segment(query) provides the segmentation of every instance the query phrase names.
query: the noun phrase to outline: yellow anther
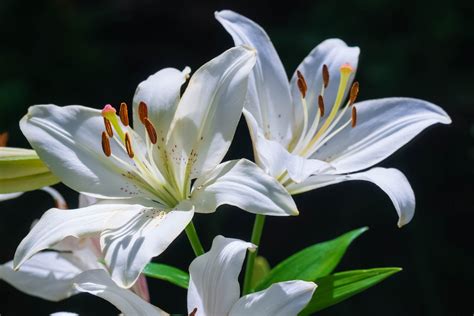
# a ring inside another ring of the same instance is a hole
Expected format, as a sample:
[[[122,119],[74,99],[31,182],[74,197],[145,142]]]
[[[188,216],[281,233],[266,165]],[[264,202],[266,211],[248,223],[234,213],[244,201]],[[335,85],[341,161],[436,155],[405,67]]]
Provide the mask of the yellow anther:
[[[107,133],[109,137],[113,137],[113,130],[110,122],[107,118],[103,117],[104,121],[105,128]]]
[[[142,102],[139,103],[138,110],[139,117],[140,121],[144,124],[144,119],[148,117],[148,111],[146,103],[142,101]]]
[[[320,117],[323,117],[325,112],[324,100],[322,96],[320,94],[318,97],[318,105],[320,113]]]
[[[307,84],[304,77],[300,71],[298,69],[297,71],[297,84],[301,94],[303,98],[305,98],[307,90]]]
[[[153,125],[149,119],[145,117],[144,119],[144,123],[146,130],[151,142],[154,144],[158,143],[157,142],[157,135],[155,127]]]
[[[130,137],[128,133],[125,133],[125,145],[127,153],[130,158],[132,158],[134,157],[134,153],[133,151]]]
[[[128,112],[128,108],[126,103],[122,102],[120,106],[119,114],[120,118],[121,121],[124,126],[128,126],[129,124]]]
[[[110,142],[106,132],[104,130],[102,133],[102,148],[104,153],[108,158],[111,154],[111,151]]]
[[[355,101],[358,95],[359,91],[359,84],[356,80],[356,82],[354,82],[351,88],[350,93],[349,102],[349,106],[351,106]]]
[[[355,106],[353,107],[352,108],[351,125],[353,129],[356,126],[357,122],[357,111]]]
[[[328,88],[326,87],[328,86],[330,77],[329,76],[329,72],[328,68],[326,64],[324,64],[322,70],[323,84],[324,88]]]

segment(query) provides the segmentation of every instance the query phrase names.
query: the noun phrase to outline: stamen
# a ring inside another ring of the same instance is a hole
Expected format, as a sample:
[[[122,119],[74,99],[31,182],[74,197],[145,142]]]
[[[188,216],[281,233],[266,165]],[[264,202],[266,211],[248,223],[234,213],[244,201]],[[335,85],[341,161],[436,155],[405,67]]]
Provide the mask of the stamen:
[[[102,133],[102,147],[104,154],[108,157],[110,157],[111,153],[111,151],[110,142],[106,132],[104,130]]]
[[[321,118],[323,116],[324,116],[325,111],[324,100],[322,96],[320,94],[318,97],[318,105],[320,113]]]
[[[148,111],[147,106],[145,102],[141,101],[139,104],[138,109],[139,118],[142,123],[145,124],[144,121],[144,119],[148,117]]]
[[[113,137],[113,131],[110,121],[106,118],[104,116],[103,120],[104,118],[104,123],[106,131],[109,137]]]
[[[157,137],[156,129],[155,128],[151,122],[146,116],[144,119],[144,124],[148,135],[150,139],[153,144],[156,144],[158,138]]]
[[[128,133],[125,133],[125,145],[127,153],[130,158],[132,158],[134,157],[134,153],[132,147],[130,137]]]
[[[359,84],[356,80],[356,82],[354,82],[351,88],[349,102],[349,106],[352,106],[354,103],[358,95],[359,91]]]
[[[129,124],[128,112],[128,108],[126,103],[122,102],[120,106],[119,114],[120,118],[121,121],[124,126],[128,126]]]
[[[9,135],[8,132],[3,132],[1,133],[0,134],[0,147],[5,147],[7,144]]]
[[[357,122],[357,113],[355,105],[354,107],[352,107],[351,125],[353,129],[356,126]]]
[[[322,69],[323,83],[324,88],[327,88],[329,83],[329,73],[328,68],[326,64],[324,64]]]
[[[306,91],[304,81],[299,78],[297,80],[297,84],[299,89],[303,99],[306,95]]]
[[[302,87],[304,91],[304,95],[303,98],[305,96],[308,89],[306,81],[302,73],[298,70],[297,69],[298,84],[299,88],[301,84],[301,87]],[[301,90],[301,88],[299,89]]]
[[[197,307],[195,307],[189,315],[190,316],[195,316],[197,312]]]

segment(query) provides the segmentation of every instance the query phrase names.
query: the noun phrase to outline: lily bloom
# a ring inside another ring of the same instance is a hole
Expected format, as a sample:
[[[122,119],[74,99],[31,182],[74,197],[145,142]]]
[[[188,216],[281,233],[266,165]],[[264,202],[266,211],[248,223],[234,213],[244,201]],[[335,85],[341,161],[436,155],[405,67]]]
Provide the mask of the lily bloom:
[[[220,11],[215,14],[217,19],[231,35],[236,45],[250,45],[258,51],[257,61],[249,79],[249,90],[244,113],[253,142],[255,161],[269,174],[280,180],[292,195],[344,181],[359,180],[370,181],[386,192],[392,201],[399,217],[398,226],[405,225],[413,218],[415,207],[415,199],[413,191],[405,176],[398,169],[377,167],[362,172],[386,158],[427,127],[435,123],[450,124],[452,119],[439,107],[426,101],[409,98],[386,98],[355,103],[359,90],[359,84],[353,81],[360,51],[358,47],[349,47],[340,39],[329,39],[316,46],[297,68],[289,83],[279,57],[268,35],[258,24],[243,16],[231,11]]]
[[[82,273],[89,270],[95,270],[99,269],[107,271],[105,266],[101,262],[103,257],[100,250],[99,239],[96,237],[89,237],[78,239],[72,237],[68,237],[56,245],[52,251],[46,251],[37,253],[16,272],[13,268],[13,261],[8,262],[0,266],[0,279],[8,283],[22,292],[51,301],[59,301],[67,298],[80,292],[74,286],[75,279]],[[149,301],[149,296],[147,284],[145,276],[141,275],[138,280],[129,291],[133,291],[145,301]],[[80,194],[79,201],[79,207],[85,207],[95,202],[95,199]],[[56,192],[58,197],[63,201],[62,196]]]
[[[189,268],[190,278],[187,301],[189,315],[196,316],[241,316],[248,315],[271,316],[290,316],[297,315],[306,305],[310,300],[316,288],[316,283],[303,281],[291,281],[275,283],[267,289],[239,298],[240,290],[238,279],[247,249],[256,249],[253,244],[239,240],[217,236],[214,240],[210,251],[194,259]],[[105,299],[112,303],[126,315],[169,315],[146,302],[133,293],[120,288],[108,279],[105,271],[89,271],[81,275],[80,279],[76,280],[76,288],[80,291],[88,292]]]
[[[14,259],[16,269],[36,252],[51,247],[68,236],[82,237],[99,233],[104,260],[114,280],[122,287],[131,287],[150,259],[162,253],[168,246],[189,224],[195,212],[202,213],[213,213],[219,205],[230,204],[251,212],[269,215],[297,215],[296,205],[283,186],[248,160],[237,160],[220,163],[229,147],[240,117],[247,88],[247,78],[256,60],[255,51],[245,46],[230,49],[201,67],[191,78],[184,94],[180,97],[181,86],[189,75],[189,70],[163,69],[139,85],[133,98],[134,128],[130,127],[126,103],[122,104],[118,113],[108,104],[102,111],[80,106],[35,105],[31,107],[20,123],[22,131],[41,158],[61,181],[75,190],[93,196],[107,199],[91,206],[74,210],[49,209],[18,247]]]

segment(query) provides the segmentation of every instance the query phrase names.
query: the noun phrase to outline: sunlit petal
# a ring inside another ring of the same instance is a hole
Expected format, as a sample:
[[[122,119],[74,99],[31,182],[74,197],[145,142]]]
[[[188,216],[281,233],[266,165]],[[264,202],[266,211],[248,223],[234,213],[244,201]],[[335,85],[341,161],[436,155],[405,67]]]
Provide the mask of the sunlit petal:
[[[240,240],[219,236],[215,237],[210,251],[196,258],[191,264],[189,269],[190,273],[190,280],[188,292],[188,312],[190,313],[197,307],[196,316],[213,315],[227,315],[231,309],[233,304],[238,300],[240,293],[240,288],[238,280],[247,249],[255,247],[251,244]]]
[[[280,316],[297,315],[307,304],[311,299],[316,288],[316,284],[312,282],[298,281],[289,281],[272,284],[268,289],[262,291],[247,295],[238,300],[229,314],[229,316]]]
[[[278,216],[293,215],[298,215],[297,208],[292,198],[284,187],[275,179],[267,174],[260,168],[253,163],[244,159],[222,163],[210,172],[197,179],[191,197],[191,202],[196,206],[196,212],[205,213],[214,212],[219,205],[226,204],[233,205],[252,213]]]

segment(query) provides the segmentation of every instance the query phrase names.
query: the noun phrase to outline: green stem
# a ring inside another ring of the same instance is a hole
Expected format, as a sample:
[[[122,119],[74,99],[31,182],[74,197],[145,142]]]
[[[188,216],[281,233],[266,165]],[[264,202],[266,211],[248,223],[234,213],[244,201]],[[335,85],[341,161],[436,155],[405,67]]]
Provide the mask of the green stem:
[[[187,226],[185,230],[188,238],[189,240],[196,257],[201,255],[204,254],[204,250],[202,245],[197,234],[195,227],[192,221],[187,225]]]
[[[249,251],[247,259],[246,266],[244,281],[243,290],[243,296],[249,293],[251,289],[251,282],[253,274],[255,259],[257,257],[258,246],[259,246],[262,234],[265,221],[265,215],[257,214],[255,220],[252,232],[251,243],[257,246],[257,249],[253,251]]]

